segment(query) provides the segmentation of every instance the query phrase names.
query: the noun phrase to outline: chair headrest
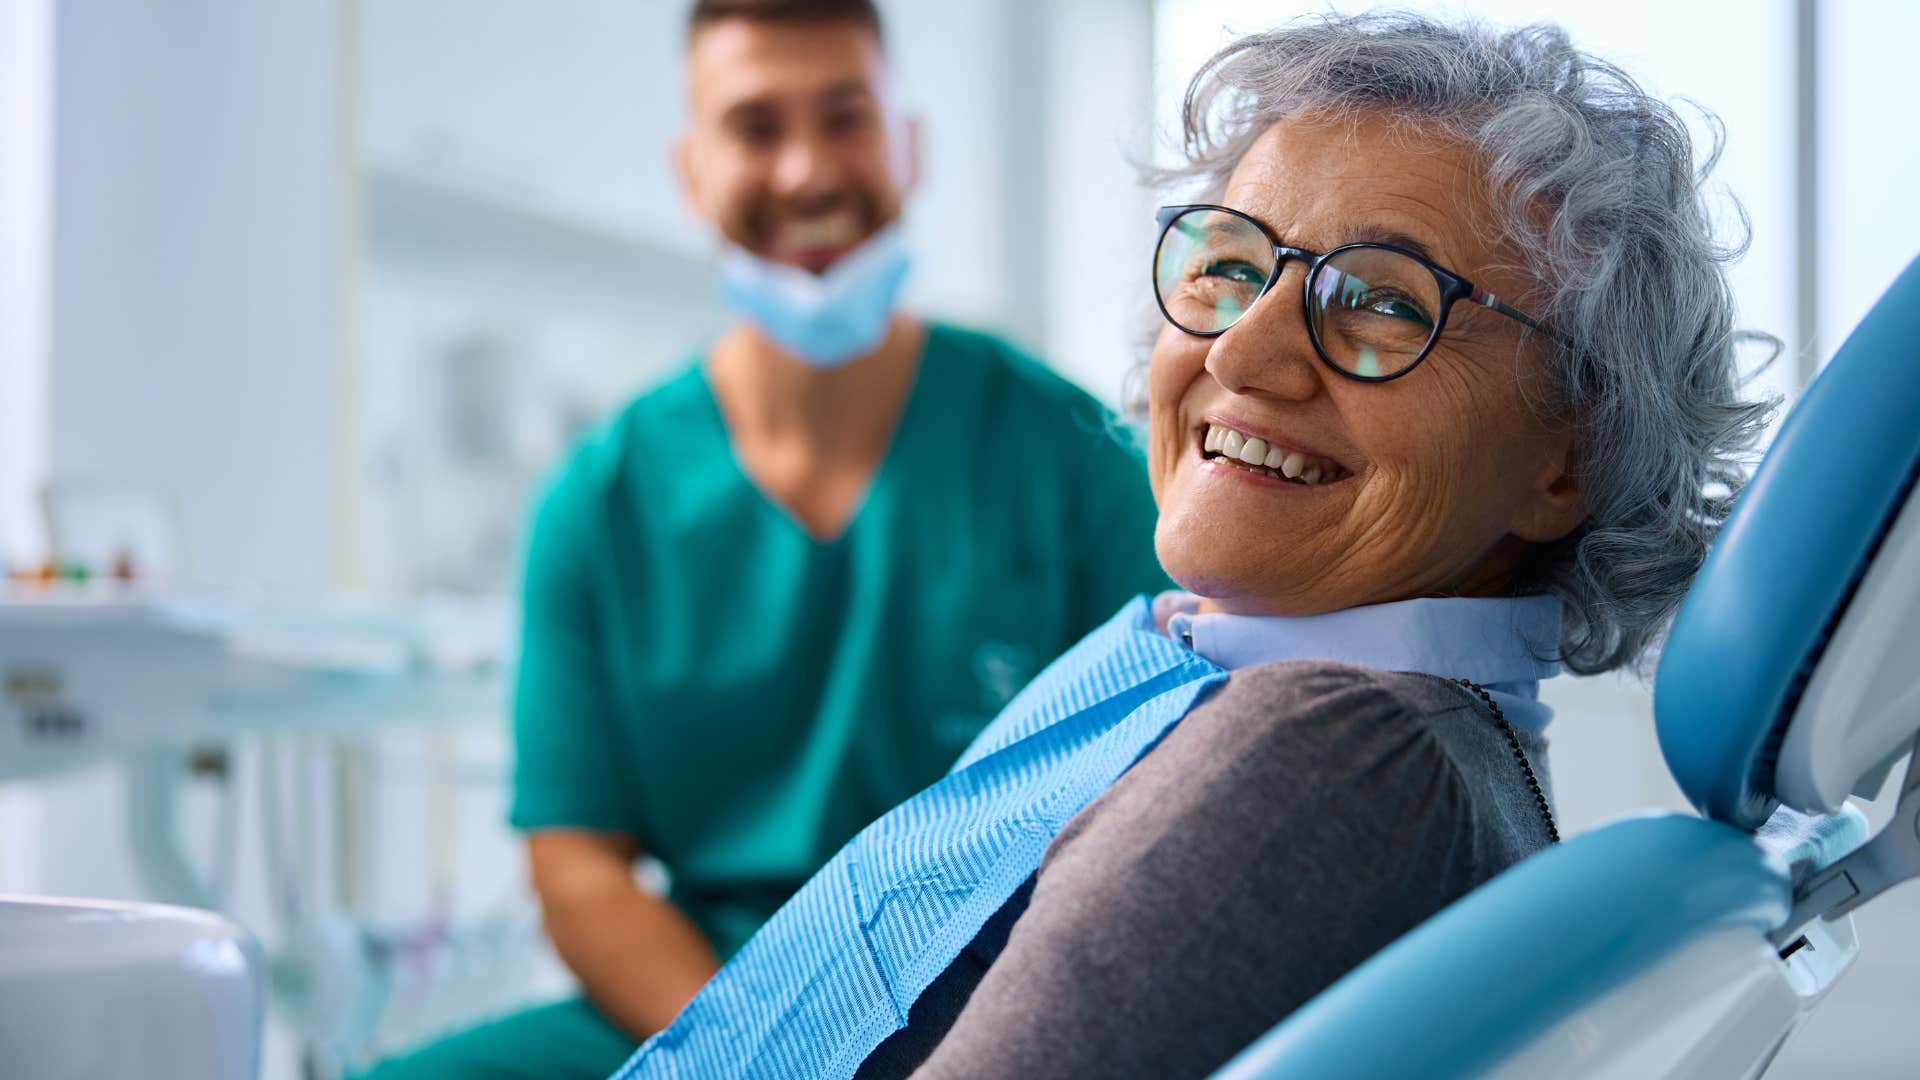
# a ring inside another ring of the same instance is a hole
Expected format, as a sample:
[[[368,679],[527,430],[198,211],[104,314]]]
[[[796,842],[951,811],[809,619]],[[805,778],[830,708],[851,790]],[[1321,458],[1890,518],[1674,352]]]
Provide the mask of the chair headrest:
[[[1920,260],[1913,262],[1878,301],[1793,409],[1718,538],[1684,603],[1661,658],[1654,691],[1656,723],[1663,755],[1682,789],[1702,813],[1744,829],[1757,829],[1781,800],[1807,811],[1833,811],[1850,790],[1883,774],[1920,730],[1920,500],[1912,497],[1920,466]]]

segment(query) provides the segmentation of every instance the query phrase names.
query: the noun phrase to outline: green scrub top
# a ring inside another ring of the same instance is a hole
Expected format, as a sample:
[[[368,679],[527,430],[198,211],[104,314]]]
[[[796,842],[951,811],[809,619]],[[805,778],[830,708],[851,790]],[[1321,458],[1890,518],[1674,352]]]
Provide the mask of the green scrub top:
[[[1168,587],[1153,552],[1154,509],[1142,460],[1110,413],[1086,394],[992,336],[934,324],[896,434],[863,502],[840,538],[818,542],[742,472],[700,363],[639,398],[574,453],[535,514],[525,582],[523,639],[514,712],[516,759],[512,823],[518,829],[575,828],[630,834],[671,873],[671,898],[701,928],[723,958],[735,951],[820,865],[867,823],[942,775],[981,727],[1043,666],[1138,593]]]

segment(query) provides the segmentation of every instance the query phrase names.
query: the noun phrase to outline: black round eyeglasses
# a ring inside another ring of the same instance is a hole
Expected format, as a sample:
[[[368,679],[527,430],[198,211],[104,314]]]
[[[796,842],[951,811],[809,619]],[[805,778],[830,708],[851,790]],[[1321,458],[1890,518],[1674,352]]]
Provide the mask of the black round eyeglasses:
[[[1154,290],[1161,312],[1173,326],[1189,334],[1209,338],[1225,333],[1277,282],[1289,258],[1307,263],[1303,299],[1309,336],[1321,360],[1342,375],[1359,381],[1382,382],[1404,375],[1428,355],[1438,340],[1454,303],[1464,298],[1566,343],[1563,337],[1464,278],[1437,265],[1420,254],[1392,244],[1364,242],[1341,245],[1323,254],[1281,244],[1262,223],[1239,211],[1215,204],[1162,206],[1155,216],[1161,229],[1154,256]]]

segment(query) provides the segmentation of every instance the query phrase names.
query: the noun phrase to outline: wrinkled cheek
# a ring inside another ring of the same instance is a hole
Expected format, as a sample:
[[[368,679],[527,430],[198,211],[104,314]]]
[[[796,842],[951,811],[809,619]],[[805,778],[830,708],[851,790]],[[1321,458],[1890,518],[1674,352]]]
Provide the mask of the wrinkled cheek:
[[[1431,477],[1419,475],[1419,471],[1376,467],[1354,501],[1351,511],[1356,547],[1376,549],[1383,558],[1389,555],[1385,548],[1401,549],[1397,554],[1409,554],[1425,547],[1427,537],[1441,525],[1446,509],[1444,496],[1436,490]]]
[[[1163,324],[1150,356],[1150,393],[1152,406],[1156,409],[1163,405],[1177,407],[1182,397],[1198,376],[1204,371],[1209,339],[1195,338]]]
[[[1164,509],[1165,489],[1182,460],[1186,447],[1189,422],[1183,404],[1196,376],[1204,370],[1205,348],[1193,349],[1194,340],[1166,326],[1155,344],[1149,367],[1149,468],[1154,493]]]
[[[1156,410],[1150,415],[1148,431],[1147,461],[1150,484],[1157,503],[1164,509],[1170,486],[1180,463],[1181,444],[1177,410]]]

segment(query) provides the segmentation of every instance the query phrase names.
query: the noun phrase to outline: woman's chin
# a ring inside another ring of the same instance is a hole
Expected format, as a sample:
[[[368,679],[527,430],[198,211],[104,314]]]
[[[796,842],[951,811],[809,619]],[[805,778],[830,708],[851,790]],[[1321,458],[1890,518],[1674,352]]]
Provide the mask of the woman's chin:
[[[1210,610],[1230,610],[1242,613],[1283,613],[1277,609],[1286,606],[1279,598],[1287,592],[1283,584],[1277,591],[1274,582],[1263,580],[1253,572],[1256,568],[1222,564],[1218,558],[1194,558],[1195,553],[1175,548],[1160,548],[1160,561],[1168,576],[1183,590],[1201,599]]]
[[[1282,539],[1254,547],[1236,539],[1235,531],[1218,529],[1182,530],[1177,519],[1163,518],[1156,539],[1156,553],[1166,575],[1183,590],[1203,600],[1205,610],[1256,615],[1312,615],[1375,601],[1327,572],[1307,538]]]

